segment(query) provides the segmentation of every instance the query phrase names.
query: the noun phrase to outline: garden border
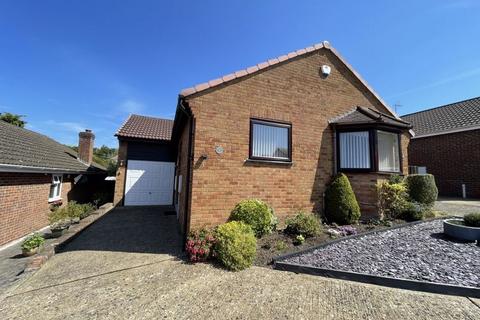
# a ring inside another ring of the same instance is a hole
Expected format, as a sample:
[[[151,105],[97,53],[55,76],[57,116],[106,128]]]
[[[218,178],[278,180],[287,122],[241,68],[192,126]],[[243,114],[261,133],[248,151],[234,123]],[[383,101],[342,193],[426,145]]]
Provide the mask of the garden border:
[[[52,257],[58,252],[67,244],[73,240],[80,235],[83,231],[89,227],[95,222],[111,211],[115,207],[110,203],[108,203],[103,205],[96,210],[92,212],[89,216],[84,219],[80,220],[79,224],[70,226],[66,233],[61,236],[54,242],[50,244],[43,248],[40,252],[35,255],[28,261],[26,266],[23,272],[30,272],[35,271],[39,269]]]
[[[345,271],[290,263],[282,261],[286,259],[314,251],[344,240],[357,238],[376,233],[384,232],[436,220],[441,220],[448,219],[450,216],[446,216],[432,219],[412,222],[403,224],[393,227],[380,230],[374,230],[355,235],[350,236],[337,239],[300,251],[280,256],[273,259],[274,265],[274,269],[279,270],[327,277],[372,284],[402,289],[442,294],[460,296],[466,296],[476,298],[480,298],[480,288],[460,286],[407,279],[373,275],[349,271]]]

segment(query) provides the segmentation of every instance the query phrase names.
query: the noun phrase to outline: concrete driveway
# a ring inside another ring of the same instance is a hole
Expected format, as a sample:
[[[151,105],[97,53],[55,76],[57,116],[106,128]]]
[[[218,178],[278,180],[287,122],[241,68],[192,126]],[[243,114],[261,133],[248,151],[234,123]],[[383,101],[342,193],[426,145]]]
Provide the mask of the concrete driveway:
[[[439,198],[435,204],[434,209],[440,211],[447,213],[449,215],[458,216],[462,216],[468,213],[475,212],[480,212],[480,199],[473,199],[451,198]]]
[[[272,270],[267,268],[253,267],[245,271],[234,273],[206,264],[189,265],[182,260],[180,237],[176,231],[175,216],[163,216],[163,210],[156,208],[130,208],[114,210],[87,230],[60,253],[54,256],[44,267],[13,290],[0,303],[0,313],[3,319],[167,319],[394,319],[480,319],[480,301],[461,297],[446,296],[408,291]]]

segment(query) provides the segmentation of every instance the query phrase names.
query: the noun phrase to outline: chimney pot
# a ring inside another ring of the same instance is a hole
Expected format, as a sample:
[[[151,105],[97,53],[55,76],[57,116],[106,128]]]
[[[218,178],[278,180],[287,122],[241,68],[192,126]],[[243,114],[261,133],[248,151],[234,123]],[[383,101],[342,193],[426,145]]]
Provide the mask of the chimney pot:
[[[93,159],[93,148],[94,144],[95,136],[92,131],[93,130],[87,129],[83,132],[80,132],[79,135],[78,156],[79,160],[89,165],[92,163]]]

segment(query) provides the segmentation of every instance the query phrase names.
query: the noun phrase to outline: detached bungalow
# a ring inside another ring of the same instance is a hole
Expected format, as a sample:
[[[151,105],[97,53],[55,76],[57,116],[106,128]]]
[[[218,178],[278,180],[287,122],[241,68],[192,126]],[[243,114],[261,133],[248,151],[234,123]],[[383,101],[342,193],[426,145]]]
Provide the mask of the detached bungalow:
[[[61,205],[71,200],[84,201],[89,200],[96,188],[92,187],[98,185],[106,176],[105,168],[92,162],[93,152],[94,134],[88,130],[79,134],[79,154],[69,148],[44,135],[0,121],[0,245],[2,245],[48,225],[47,219],[49,210],[52,205]]]
[[[408,174],[407,148],[410,138],[410,124],[400,119],[336,51],[326,41],[261,63],[257,65],[184,90],[180,93],[174,122],[141,116],[131,116],[117,133],[120,140],[120,147],[115,202],[126,205],[151,204],[175,205],[181,227],[184,232],[194,228],[219,224],[225,222],[236,203],[245,198],[259,198],[269,203],[281,220],[299,210],[318,212],[323,211],[323,194],[332,177],[339,171],[345,172],[350,179],[364,216],[375,216],[377,201],[375,184],[393,173]]]
[[[409,149],[410,165],[415,169],[419,167],[434,175],[441,196],[480,198],[480,97],[470,99],[402,116],[414,125],[416,136],[411,141]]]

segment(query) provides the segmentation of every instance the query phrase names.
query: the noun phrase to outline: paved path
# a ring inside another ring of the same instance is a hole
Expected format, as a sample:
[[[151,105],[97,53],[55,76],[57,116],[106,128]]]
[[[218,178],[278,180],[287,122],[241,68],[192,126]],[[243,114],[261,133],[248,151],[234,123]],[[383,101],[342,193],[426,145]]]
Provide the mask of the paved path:
[[[465,319],[480,319],[480,301],[461,297],[446,296],[394,289],[306,275],[300,275],[257,267],[240,272],[229,272],[208,264],[188,265],[181,259],[180,238],[174,230],[175,216],[163,216],[161,210],[153,208],[116,209],[86,231],[66,248],[65,252],[56,255],[40,270],[21,284],[0,302],[0,313],[3,319],[223,319]]]
[[[467,213],[474,212],[480,212],[480,200],[476,199],[447,198],[440,198],[436,201],[434,209],[440,211],[444,212],[450,215],[458,216],[462,216]]]

